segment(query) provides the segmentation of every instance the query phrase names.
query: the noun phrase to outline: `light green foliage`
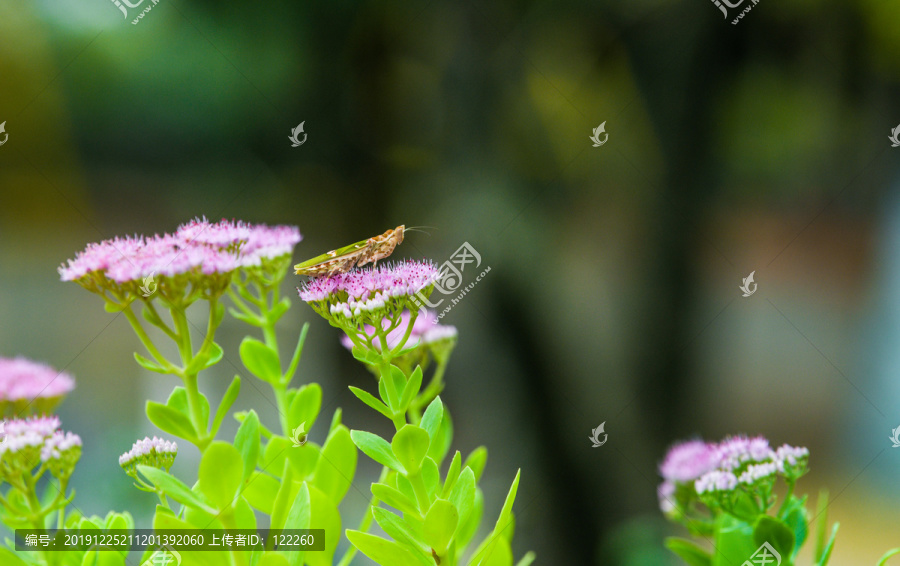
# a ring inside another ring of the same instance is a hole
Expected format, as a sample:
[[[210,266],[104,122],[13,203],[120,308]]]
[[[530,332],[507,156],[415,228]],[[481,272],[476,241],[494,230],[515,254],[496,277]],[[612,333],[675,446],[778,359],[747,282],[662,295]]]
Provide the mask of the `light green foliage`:
[[[197,446],[202,457],[192,479],[176,478],[168,464],[158,467],[138,463],[127,470],[138,488],[158,498],[152,525],[155,529],[257,528],[257,512],[269,516],[261,522],[273,529],[324,529],[324,551],[267,549],[181,552],[184,566],[349,566],[358,551],[384,566],[455,566],[459,565],[512,566],[513,505],[519,481],[518,473],[492,532],[466,560],[467,547],[477,531],[484,511],[484,498],[478,484],[485,467],[487,451],[480,447],[465,459],[455,450],[443,478],[440,470],[453,441],[453,422],[439,395],[455,337],[429,346],[403,340],[388,347],[387,333],[398,328],[401,310],[387,309],[386,325],[367,338],[354,333],[352,354],[379,380],[371,389],[350,387],[355,396],[395,425],[390,439],[342,425],[342,409],[336,409],[327,430],[316,426],[322,407],[322,389],[316,382],[290,387],[298,371],[308,326],[304,325],[289,360],[283,360],[275,326],[292,304],[278,293],[290,263],[288,254],[226,275],[215,274],[186,285],[169,278],[154,296],[104,295],[106,309],[126,316],[146,351],[133,354],[138,365],[149,371],[173,375],[182,381],[164,402],[146,401],[146,416],[161,432]],[[247,372],[234,377],[217,407],[200,391],[200,374],[227,356],[213,338],[224,319],[226,295],[232,302],[231,317],[252,327],[255,336],[245,336],[236,352]],[[116,552],[12,553],[0,547],[0,563],[12,566],[125,566],[125,555]],[[346,529],[339,506],[353,486],[359,451],[385,467],[379,479],[371,484],[372,499],[356,529]],[[65,528],[94,531],[136,527],[130,515],[111,513],[105,518],[82,516],[50,491],[37,522],[49,525],[56,517]],[[232,442],[219,438],[220,427],[236,402],[245,379],[258,379],[272,390],[278,412],[241,411],[232,414],[240,424]],[[33,527],[35,523],[24,520],[34,497],[33,486],[13,486],[4,493],[9,508],[0,517],[10,527]],[[187,314],[197,300],[209,303],[207,326],[199,342]],[[148,324],[175,347],[161,348],[146,331]],[[334,556],[343,536],[351,542],[343,556]],[[420,311],[409,303],[409,330]],[[389,538],[367,532],[375,522]],[[788,521],[796,527],[805,515],[794,514]],[[529,552],[518,564],[528,566],[535,557]],[[140,559],[141,564],[153,554],[149,549]],[[174,360],[163,353],[178,350]],[[310,438],[325,438],[321,446]]]

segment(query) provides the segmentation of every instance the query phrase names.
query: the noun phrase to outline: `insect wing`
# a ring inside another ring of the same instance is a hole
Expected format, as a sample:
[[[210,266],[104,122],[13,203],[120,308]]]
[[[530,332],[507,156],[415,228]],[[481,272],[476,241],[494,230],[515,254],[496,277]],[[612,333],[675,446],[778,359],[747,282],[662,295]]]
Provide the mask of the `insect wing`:
[[[320,255],[294,266],[295,273],[299,275],[318,275],[329,272],[334,271],[336,265],[345,268],[340,271],[346,271],[352,268],[358,258],[368,246],[367,240],[355,243]],[[352,263],[348,266],[347,263],[352,259]],[[334,260],[347,260],[345,261],[336,261]]]

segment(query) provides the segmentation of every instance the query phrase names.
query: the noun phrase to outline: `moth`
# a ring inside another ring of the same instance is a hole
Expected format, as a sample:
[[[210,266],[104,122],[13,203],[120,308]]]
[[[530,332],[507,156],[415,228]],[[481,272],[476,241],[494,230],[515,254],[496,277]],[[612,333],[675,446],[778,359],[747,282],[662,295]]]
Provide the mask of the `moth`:
[[[328,277],[340,273],[345,273],[354,267],[372,263],[377,266],[377,261],[388,257],[403,240],[406,229],[405,225],[401,225],[394,229],[390,229],[382,234],[367,239],[326,253],[301,263],[294,266],[295,274],[316,277],[324,276]]]

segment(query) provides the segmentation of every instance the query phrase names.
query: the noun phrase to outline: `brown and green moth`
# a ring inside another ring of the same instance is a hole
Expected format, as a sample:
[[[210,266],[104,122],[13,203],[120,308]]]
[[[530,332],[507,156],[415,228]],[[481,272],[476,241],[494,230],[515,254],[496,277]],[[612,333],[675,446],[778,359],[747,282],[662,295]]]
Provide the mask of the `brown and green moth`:
[[[377,261],[388,257],[403,240],[406,229],[404,224],[394,229],[388,230],[382,234],[326,253],[301,263],[294,266],[295,274],[315,277],[324,276],[329,277],[338,273],[345,273],[354,267],[372,263],[377,266]]]

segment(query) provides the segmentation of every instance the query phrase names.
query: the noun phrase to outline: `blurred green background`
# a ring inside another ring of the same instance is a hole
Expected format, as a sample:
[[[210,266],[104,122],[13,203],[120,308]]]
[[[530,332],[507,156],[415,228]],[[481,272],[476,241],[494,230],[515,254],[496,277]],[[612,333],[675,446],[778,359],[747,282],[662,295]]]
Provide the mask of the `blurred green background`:
[[[900,176],[888,134],[900,121],[900,4],[884,0],[763,0],[735,26],[708,0],[425,2],[229,2],[162,0],[135,25],[130,22],[151,0],[123,15],[109,0],[1,0],[0,10],[0,115],[9,137],[0,154],[0,356],[24,355],[70,371],[78,387],[59,410],[65,427],[84,437],[84,456],[73,480],[77,507],[88,514],[127,509],[145,522],[155,503],[133,488],[115,460],[136,438],[157,433],[142,414],[145,399],[163,400],[176,382],[140,369],[131,356],[140,346],[124,319],[104,312],[100,299],[59,279],[54,268],[90,242],[118,235],[170,231],[195,216],[298,225],[305,237],[294,253],[298,261],[401,224],[430,226],[429,235],[411,232],[394,256],[444,260],[468,241],[492,270],[444,319],[461,333],[443,396],[457,423],[455,446],[466,453],[481,443],[489,448],[486,521],[491,524],[517,468],[522,469],[515,554],[534,548],[540,565],[675,565],[662,547],[662,536],[674,533],[656,509],[656,467],[669,443],[697,434],[713,441],[730,433],[765,434],[772,442],[809,446],[811,471],[800,486],[812,494],[827,485],[832,493],[831,518],[842,523],[832,565],[870,564],[900,541],[900,454],[887,439],[900,420]],[[323,384],[325,416],[341,405],[348,426],[387,433],[387,425],[346,391],[349,384],[372,389],[371,377],[339,346],[337,333],[296,298],[281,330],[288,345],[306,320],[312,326],[298,379]],[[246,328],[232,320],[219,331],[227,359],[201,378],[201,389],[221,394],[233,374],[242,371],[236,349]],[[348,524],[356,522],[377,469],[362,464],[344,507]],[[274,405],[261,386],[244,388],[237,409],[254,407],[275,423]],[[174,471],[192,477],[197,454],[184,446]],[[591,449],[590,430],[605,421],[608,444]],[[753,270],[759,292],[743,299],[738,285]],[[596,149],[587,137],[603,121],[610,140]],[[286,138],[301,121],[309,139],[297,149]],[[291,274],[284,292],[301,281]]]

